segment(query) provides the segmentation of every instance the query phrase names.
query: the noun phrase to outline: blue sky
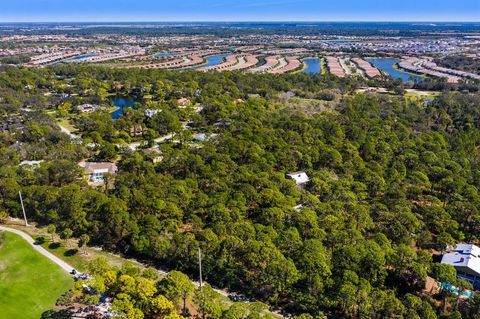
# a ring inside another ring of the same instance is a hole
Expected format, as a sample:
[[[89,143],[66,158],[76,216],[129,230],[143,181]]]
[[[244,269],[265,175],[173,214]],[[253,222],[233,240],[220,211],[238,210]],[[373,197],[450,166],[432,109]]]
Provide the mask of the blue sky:
[[[0,0],[0,22],[51,21],[480,21],[480,0],[41,0]]]

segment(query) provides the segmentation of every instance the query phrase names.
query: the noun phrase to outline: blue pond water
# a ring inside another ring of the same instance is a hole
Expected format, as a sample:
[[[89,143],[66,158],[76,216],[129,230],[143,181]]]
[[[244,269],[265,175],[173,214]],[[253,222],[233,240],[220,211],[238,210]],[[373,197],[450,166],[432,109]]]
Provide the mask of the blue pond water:
[[[176,53],[171,53],[168,52],[164,53],[160,53],[153,56],[157,58],[166,57],[173,57],[179,55]]]
[[[306,73],[311,74],[317,74],[321,73],[320,59],[312,58],[310,59],[305,59],[304,62],[306,65],[306,69],[302,72]]]
[[[369,59],[371,60],[367,60],[382,71],[383,71],[395,79],[400,79],[404,82],[413,81],[417,82],[423,80],[423,78],[418,76],[411,75],[401,71],[394,68],[394,65],[400,61],[396,59]]]
[[[212,66],[222,63],[223,59],[227,57],[229,55],[227,54],[216,54],[218,55],[214,55],[206,57],[206,61],[207,63],[197,68],[200,68]]]
[[[72,58],[72,60],[81,60],[87,58],[97,56],[93,54],[89,54],[91,55],[80,55]]]
[[[123,109],[126,108],[130,108],[134,106],[135,105],[135,101],[131,98],[127,97],[116,97],[113,102],[114,107],[115,106],[119,108],[118,109],[111,113],[114,120],[119,119],[122,115],[123,117]]]

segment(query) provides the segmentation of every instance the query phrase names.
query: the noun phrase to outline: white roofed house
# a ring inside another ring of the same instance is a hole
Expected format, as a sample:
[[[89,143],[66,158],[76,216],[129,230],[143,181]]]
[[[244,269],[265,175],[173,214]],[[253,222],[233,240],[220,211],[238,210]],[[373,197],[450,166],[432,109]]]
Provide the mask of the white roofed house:
[[[160,109],[145,109],[144,111],[144,115],[147,117],[152,118],[161,113],[163,111]]]
[[[77,107],[78,111],[82,112],[83,113],[88,113],[96,111],[100,109],[100,106],[95,104],[84,104],[82,105],[78,105]]]
[[[457,277],[463,278],[469,281],[473,286],[475,290],[480,290],[480,247],[472,244],[461,244],[456,245],[455,249],[451,249],[446,252],[442,257],[441,263],[452,265],[457,271]]]
[[[44,161],[42,160],[23,160],[18,166],[24,169],[29,171],[33,171],[39,168],[40,166]]]
[[[300,186],[306,184],[310,180],[308,176],[305,172],[292,172],[294,173],[290,173],[286,174],[286,178],[294,180],[297,185]]]
[[[99,185],[103,185],[105,182],[105,178],[106,174],[116,175],[118,173],[118,169],[115,163],[109,162],[80,162],[78,165],[84,169],[85,175],[89,184]]]

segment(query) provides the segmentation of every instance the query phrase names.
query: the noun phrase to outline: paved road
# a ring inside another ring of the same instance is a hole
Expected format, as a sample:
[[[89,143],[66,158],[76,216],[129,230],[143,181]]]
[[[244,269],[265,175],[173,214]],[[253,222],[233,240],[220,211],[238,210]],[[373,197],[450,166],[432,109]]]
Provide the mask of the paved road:
[[[35,245],[35,240],[27,234],[22,231],[15,229],[3,226],[0,226],[0,230],[11,232],[16,234],[20,236],[24,239],[30,244],[31,244],[33,248],[39,252],[39,253],[48,258],[67,272],[70,273],[74,267],[73,267],[54,255],[39,245]]]

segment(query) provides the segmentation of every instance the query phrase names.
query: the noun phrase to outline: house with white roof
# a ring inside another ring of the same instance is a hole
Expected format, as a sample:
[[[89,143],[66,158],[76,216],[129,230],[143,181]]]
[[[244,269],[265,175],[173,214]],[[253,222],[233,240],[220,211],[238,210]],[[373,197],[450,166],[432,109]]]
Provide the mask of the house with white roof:
[[[83,168],[89,183],[97,184],[98,183],[102,184],[107,173],[114,175],[118,174],[118,169],[115,163],[109,162],[79,162],[79,166]]]
[[[161,113],[163,111],[160,109],[145,109],[144,111],[144,115],[147,117],[152,118]]]
[[[305,172],[292,172],[294,173],[290,173],[286,174],[286,178],[294,180],[297,185],[302,185],[306,183],[310,180],[308,176]]]
[[[472,244],[467,244],[461,243],[456,245],[455,249],[451,249],[446,252],[442,257],[441,263],[452,265],[457,271],[457,276],[465,279],[469,281],[473,285],[476,290],[480,289],[480,247]]]
[[[96,111],[100,109],[100,106],[95,104],[82,104],[77,106],[78,111],[82,112],[83,113],[88,113]]]
[[[24,167],[25,169],[32,170],[39,168],[41,164],[42,163],[45,161],[41,160],[33,160],[31,161],[27,160],[23,160],[19,165],[20,167]]]

